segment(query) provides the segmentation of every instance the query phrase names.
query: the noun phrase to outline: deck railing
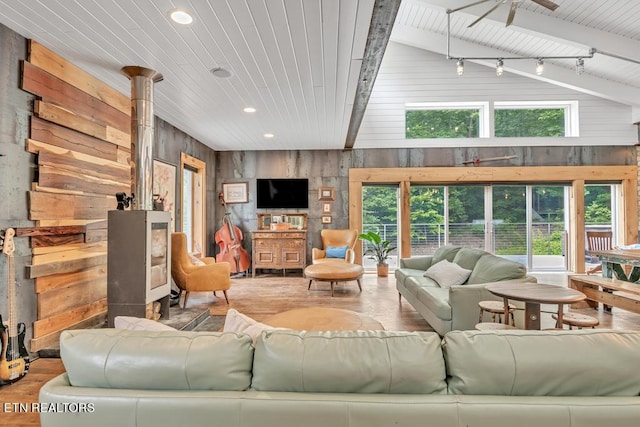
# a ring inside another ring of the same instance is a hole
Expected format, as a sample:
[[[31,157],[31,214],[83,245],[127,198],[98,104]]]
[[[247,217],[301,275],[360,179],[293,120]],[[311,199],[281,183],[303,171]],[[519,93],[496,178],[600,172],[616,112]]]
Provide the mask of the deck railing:
[[[535,222],[532,229],[533,241],[533,251],[535,255],[563,255],[565,251],[565,245],[566,235],[564,223],[560,222]],[[521,255],[526,253],[526,235],[527,227],[526,223],[494,223],[492,237],[495,254],[503,255]],[[439,247],[445,245],[445,225],[441,223],[413,223],[411,227],[411,246],[413,255],[426,255],[431,254]],[[484,223],[451,223],[449,227],[449,243],[464,246],[484,249],[485,235]],[[398,225],[393,223],[384,223],[382,224],[363,224],[363,232],[375,231],[380,234],[383,239],[391,241],[393,246],[398,246]],[[588,224],[587,228],[600,230],[611,229],[610,225],[594,224]],[[368,244],[364,242],[365,251]]]

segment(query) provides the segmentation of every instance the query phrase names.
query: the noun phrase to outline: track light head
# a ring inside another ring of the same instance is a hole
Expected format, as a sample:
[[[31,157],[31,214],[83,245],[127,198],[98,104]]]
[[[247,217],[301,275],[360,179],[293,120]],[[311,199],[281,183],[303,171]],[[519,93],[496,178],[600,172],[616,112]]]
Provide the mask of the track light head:
[[[583,74],[585,70],[584,65],[584,61],[582,58],[578,58],[576,62],[576,74],[581,75]]]
[[[540,57],[537,61],[535,72],[536,72],[536,75],[542,75],[544,72],[544,60],[541,58]]]
[[[463,58],[459,58],[457,61],[456,66],[456,71],[458,76],[462,76],[464,73],[464,62]]]

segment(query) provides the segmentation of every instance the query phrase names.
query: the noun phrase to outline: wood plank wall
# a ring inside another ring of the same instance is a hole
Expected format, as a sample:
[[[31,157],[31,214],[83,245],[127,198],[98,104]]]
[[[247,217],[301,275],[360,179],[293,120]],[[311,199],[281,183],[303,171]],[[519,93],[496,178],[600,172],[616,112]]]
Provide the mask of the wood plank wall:
[[[93,326],[103,322],[107,312],[107,279],[106,275],[107,245],[106,220],[108,211],[116,208],[115,192],[130,192],[130,99],[85,72],[36,42],[30,40],[28,60],[22,63],[22,89],[37,96],[30,126],[30,136],[26,143],[26,150],[37,155],[38,172],[29,195],[29,219],[34,220],[37,226],[24,235],[30,236],[33,253],[31,265],[27,269],[29,277],[35,279],[35,291],[37,295],[37,319],[34,324],[30,350],[34,352],[56,345],[62,330]]]

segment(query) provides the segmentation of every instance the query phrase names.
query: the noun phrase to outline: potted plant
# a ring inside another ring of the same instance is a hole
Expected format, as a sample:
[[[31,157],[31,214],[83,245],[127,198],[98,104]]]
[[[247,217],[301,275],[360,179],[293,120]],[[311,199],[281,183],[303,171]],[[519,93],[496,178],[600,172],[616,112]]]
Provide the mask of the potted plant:
[[[389,257],[390,252],[391,252],[397,248],[395,246],[391,246],[391,242],[383,239],[378,233],[371,231],[358,235],[359,239],[368,242],[367,248],[364,254],[366,255],[370,255],[369,258],[375,260],[377,264],[377,273],[379,277],[387,277],[388,273],[388,265],[386,261]]]

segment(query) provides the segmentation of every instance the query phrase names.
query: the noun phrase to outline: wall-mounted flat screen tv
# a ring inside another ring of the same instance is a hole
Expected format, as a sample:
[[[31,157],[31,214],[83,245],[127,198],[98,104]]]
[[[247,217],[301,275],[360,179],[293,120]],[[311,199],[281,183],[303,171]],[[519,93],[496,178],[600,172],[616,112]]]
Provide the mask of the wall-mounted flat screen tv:
[[[296,178],[260,179],[257,179],[257,208],[272,209],[281,209],[308,208],[308,179]]]

